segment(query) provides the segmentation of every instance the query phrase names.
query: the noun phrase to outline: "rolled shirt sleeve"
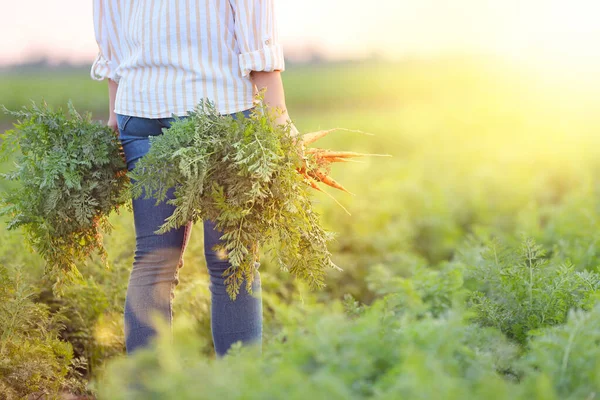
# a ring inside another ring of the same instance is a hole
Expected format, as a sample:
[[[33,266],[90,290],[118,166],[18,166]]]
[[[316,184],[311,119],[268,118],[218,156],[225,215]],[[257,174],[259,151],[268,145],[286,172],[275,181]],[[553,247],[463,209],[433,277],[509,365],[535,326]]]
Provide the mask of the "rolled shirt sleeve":
[[[234,26],[237,43],[240,49],[239,62],[242,76],[246,77],[253,71],[283,71],[285,67],[283,49],[280,42],[277,22],[275,14],[275,0],[229,0],[234,12]]]
[[[116,82],[118,82],[120,78],[118,74],[116,74],[116,70],[118,66],[113,60],[107,60],[100,51],[97,56],[92,65],[90,75],[92,79],[101,81],[108,78]]]
[[[116,37],[116,27],[114,23],[114,15],[111,15],[112,12],[110,2],[103,0],[94,0],[93,10],[94,22],[95,36],[99,51],[91,67],[90,75],[92,79],[100,81],[107,78],[119,83],[118,67],[119,65],[118,49],[115,42],[110,37]]]

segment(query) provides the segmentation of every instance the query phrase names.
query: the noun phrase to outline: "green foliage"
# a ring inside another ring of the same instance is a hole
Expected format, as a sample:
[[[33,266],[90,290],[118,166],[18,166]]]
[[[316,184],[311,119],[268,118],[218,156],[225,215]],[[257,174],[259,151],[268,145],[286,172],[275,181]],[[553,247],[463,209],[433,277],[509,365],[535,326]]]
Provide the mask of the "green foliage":
[[[313,209],[310,199],[310,187],[304,183],[296,168],[301,165],[301,157],[290,133],[290,125],[275,125],[263,102],[254,108],[249,118],[240,113],[235,117],[218,115],[215,105],[204,99],[187,118],[175,121],[163,134],[150,138],[150,150],[129,174],[132,180],[132,197],[155,197],[158,203],[165,200],[167,189],[175,187],[175,198],[167,201],[177,208],[156,233],[162,233],[192,221],[207,219],[216,222],[216,227],[223,232],[221,239],[225,243],[213,249],[228,258],[231,265],[224,273],[229,294],[234,300],[244,280],[248,291],[252,290],[254,267],[262,243],[270,244],[280,268],[306,281],[314,288],[324,286],[324,276],[327,268],[334,267],[326,242],[334,238],[334,233],[321,228],[318,213]]]
[[[72,344],[74,356],[88,359],[87,372],[98,376],[106,365],[112,380],[95,382],[105,398],[194,398],[387,398],[552,400],[592,398],[597,391],[598,312],[564,314],[569,305],[594,301],[593,280],[587,295],[571,286],[589,271],[598,272],[600,261],[600,164],[595,150],[600,144],[597,86],[568,84],[501,63],[469,63],[454,59],[431,59],[377,64],[291,66],[284,75],[287,103],[301,131],[312,131],[325,126],[351,126],[377,135],[375,140],[360,135],[326,136],[318,147],[395,154],[385,166],[366,158],[364,164],[334,164],[331,176],[359,195],[344,199],[353,216],[348,217],[322,193],[312,192],[321,223],[342,233],[329,247],[342,271],[330,271],[325,289],[311,292],[301,279],[292,280],[267,256],[262,262],[264,321],[264,359],[237,346],[228,362],[212,360],[208,281],[202,257],[201,229],[196,230],[188,247],[175,302],[176,335],[172,344],[164,337],[157,350],[105,364],[107,359],[122,351],[122,304],[135,246],[135,233],[131,213],[112,214],[118,227],[104,239],[111,259],[111,270],[92,262],[78,268],[87,279],[58,299],[51,295],[37,255],[28,253],[21,233],[0,226],[0,264],[26,264],[36,290],[43,289],[39,300],[67,317],[59,337]],[[42,95],[52,105],[64,104],[69,97],[96,115],[106,117],[106,88],[90,80],[86,71],[41,74],[5,75],[0,80],[0,102],[13,110]],[[528,285],[512,282],[528,275],[523,263],[521,232],[534,239],[547,253],[538,256],[534,271],[550,276],[533,286],[533,304],[538,308],[552,290],[561,292],[547,304],[545,324],[529,323]],[[468,236],[501,238],[501,269],[490,262],[488,239],[464,243]],[[463,295],[478,291],[496,307],[464,309]],[[28,346],[15,347],[13,359],[47,361],[30,355]],[[18,376],[22,363],[13,363],[2,373]],[[498,311],[511,318],[489,327]],[[1,180],[0,189],[11,191],[15,182]],[[190,320],[187,330],[177,333],[177,324]],[[518,332],[511,331],[512,322],[526,323]],[[5,161],[0,170],[12,169],[12,163]],[[146,387],[135,391],[137,378]],[[503,291],[500,277],[510,282]],[[516,341],[516,333],[530,329]]]
[[[555,398],[566,399],[593,399],[600,390],[600,334],[600,305],[596,305],[591,311],[573,310],[569,313],[568,321],[563,325],[548,328],[533,337],[529,345],[530,350],[521,363],[530,374],[525,384],[529,387],[534,387],[544,381],[551,382],[552,388]]]
[[[2,194],[0,215],[9,216],[8,229],[24,227],[31,246],[44,257],[51,271],[64,271],[68,274],[57,274],[57,280],[77,276],[76,262],[84,260],[95,252],[105,259],[106,251],[103,246],[101,231],[110,232],[112,227],[108,221],[108,215],[126,202],[125,189],[128,183],[122,151],[116,134],[109,128],[91,120],[91,114],[80,115],[69,101],[68,106],[70,118],[60,109],[54,111],[45,103],[37,105],[33,102],[19,111],[3,110],[18,119],[14,129],[6,131],[2,136],[2,151],[7,158],[10,153],[20,150],[13,171],[1,175],[6,179],[17,182],[18,186]]]
[[[600,274],[588,271],[576,271],[571,263],[558,263],[546,257],[543,248],[528,238],[523,240],[519,249],[504,248],[497,240],[490,241],[481,255],[481,259],[473,265],[468,266],[466,275],[477,289],[472,292],[469,301],[470,305],[477,314],[476,320],[483,325],[496,327],[520,343],[525,343],[528,336],[541,328],[563,323],[570,309],[587,309],[595,302],[600,284]]]
[[[6,267],[0,265],[0,399],[18,399],[33,393],[51,395],[56,395],[60,389],[80,390],[84,381],[76,379],[73,368],[79,364],[78,360],[74,359],[71,345],[59,339],[59,333],[64,327],[65,317],[59,313],[50,313],[47,306],[35,301],[38,291],[26,279],[20,266],[11,274]]]
[[[185,324],[177,324],[175,340],[170,341],[166,335],[159,339],[157,347],[111,362],[101,380],[95,382],[100,399],[149,398],[210,399],[319,398],[349,399],[380,398],[385,399],[408,398],[425,399],[438,398],[441,392],[447,399],[484,398],[498,390],[508,392],[513,386],[495,371],[506,362],[514,361],[516,349],[494,329],[475,329],[465,324],[459,312],[436,318],[429,317],[419,318],[390,306],[393,302],[380,299],[358,315],[347,317],[338,302],[330,304],[329,310],[309,312],[304,320],[289,328],[285,341],[274,342],[260,354],[253,348],[233,348],[224,359],[207,360],[198,355],[197,349],[202,346],[202,340],[179,329],[187,329]],[[435,376],[435,384],[431,384],[431,376]]]
[[[65,328],[61,333],[61,339],[70,343],[75,354],[86,363],[85,369],[79,371],[87,377],[93,376],[96,368],[100,367],[103,362],[111,357],[121,353],[124,349],[124,341],[122,337],[122,304],[111,304],[108,289],[97,283],[94,278],[90,277],[80,282],[66,286],[61,297],[53,297],[44,300],[65,318]],[[51,296],[51,290],[45,294]]]
[[[368,288],[380,296],[391,294],[399,308],[417,315],[428,315],[439,316],[446,312],[464,299],[465,291],[463,287],[463,277],[462,270],[454,265],[448,264],[439,270],[435,270],[418,264],[413,266],[410,277],[394,276],[391,270],[380,264],[373,266],[367,278]]]

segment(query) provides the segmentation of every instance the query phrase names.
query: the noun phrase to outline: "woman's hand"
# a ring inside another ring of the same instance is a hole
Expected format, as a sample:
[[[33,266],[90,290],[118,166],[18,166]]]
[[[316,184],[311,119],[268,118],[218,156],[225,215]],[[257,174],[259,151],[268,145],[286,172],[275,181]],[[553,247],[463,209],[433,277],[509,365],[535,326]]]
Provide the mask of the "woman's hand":
[[[119,131],[118,130],[118,126],[117,123],[116,114],[113,112],[111,112],[108,120],[107,125],[109,127],[115,132]]]
[[[290,135],[295,138],[293,140],[297,147],[300,155],[304,158],[304,145],[302,139],[298,130],[293,123],[291,124]]]

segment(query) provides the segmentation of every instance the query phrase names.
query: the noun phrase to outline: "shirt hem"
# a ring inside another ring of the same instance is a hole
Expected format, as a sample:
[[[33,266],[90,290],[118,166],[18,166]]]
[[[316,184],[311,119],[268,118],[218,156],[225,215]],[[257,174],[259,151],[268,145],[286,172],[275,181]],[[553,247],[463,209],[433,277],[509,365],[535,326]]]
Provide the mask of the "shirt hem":
[[[114,112],[117,114],[136,117],[152,119],[169,118],[173,116],[174,113],[177,116],[185,116],[190,112],[188,111],[192,111],[195,107],[187,109],[183,111],[180,110],[176,111],[166,111],[155,113],[140,113],[120,108],[115,107]],[[248,103],[250,104],[245,103],[241,106],[237,107],[225,108],[217,107],[218,112],[222,115],[233,114],[247,110],[254,107],[254,102]]]

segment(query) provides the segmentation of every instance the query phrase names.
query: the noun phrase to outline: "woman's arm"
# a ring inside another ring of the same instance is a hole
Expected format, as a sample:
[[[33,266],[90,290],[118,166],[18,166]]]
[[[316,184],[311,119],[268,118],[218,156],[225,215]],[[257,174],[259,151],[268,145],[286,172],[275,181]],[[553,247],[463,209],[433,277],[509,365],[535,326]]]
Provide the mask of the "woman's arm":
[[[116,132],[118,129],[116,115],[114,111],[115,109],[115,100],[118,87],[118,83],[112,80],[113,79],[108,79],[109,99],[109,117],[107,125]]]
[[[252,81],[256,86],[258,90],[266,89],[265,94],[264,101],[267,106],[272,109],[276,116],[275,122],[279,124],[284,125],[291,121],[287,109],[283,84],[280,71],[253,71],[249,74]],[[294,132],[295,128],[292,124],[292,129]]]
[[[93,63],[90,71],[90,75],[92,79],[100,81],[106,79],[108,80],[109,104],[109,118],[107,125],[116,131],[117,129],[115,110],[115,100],[120,77],[117,71],[119,65],[120,51],[118,44],[111,40],[111,33],[119,32],[113,22],[114,18],[113,11],[106,0],[94,0],[93,7],[95,37],[98,47],[98,55]]]
[[[264,101],[267,106],[275,115],[275,123],[278,124],[285,125],[292,120],[290,119],[285,100],[284,89],[280,71],[275,71],[270,72],[260,71],[252,71],[250,74],[250,78],[260,92],[265,87]],[[299,132],[293,123],[291,123],[290,135],[297,135]],[[303,152],[303,146],[301,141],[297,143],[299,151]]]
[[[286,105],[281,73],[285,68],[284,58],[277,25],[275,6],[275,0],[229,0],[234,14],[236,40],[240,49],[239,64],[242,76],[248,77],[258,90],[266,89],[264,101],[267,105],[277,116],[276,121],[280,124],[285,124],[290,120]],[[292,132],[296,129],[292,126]]]

